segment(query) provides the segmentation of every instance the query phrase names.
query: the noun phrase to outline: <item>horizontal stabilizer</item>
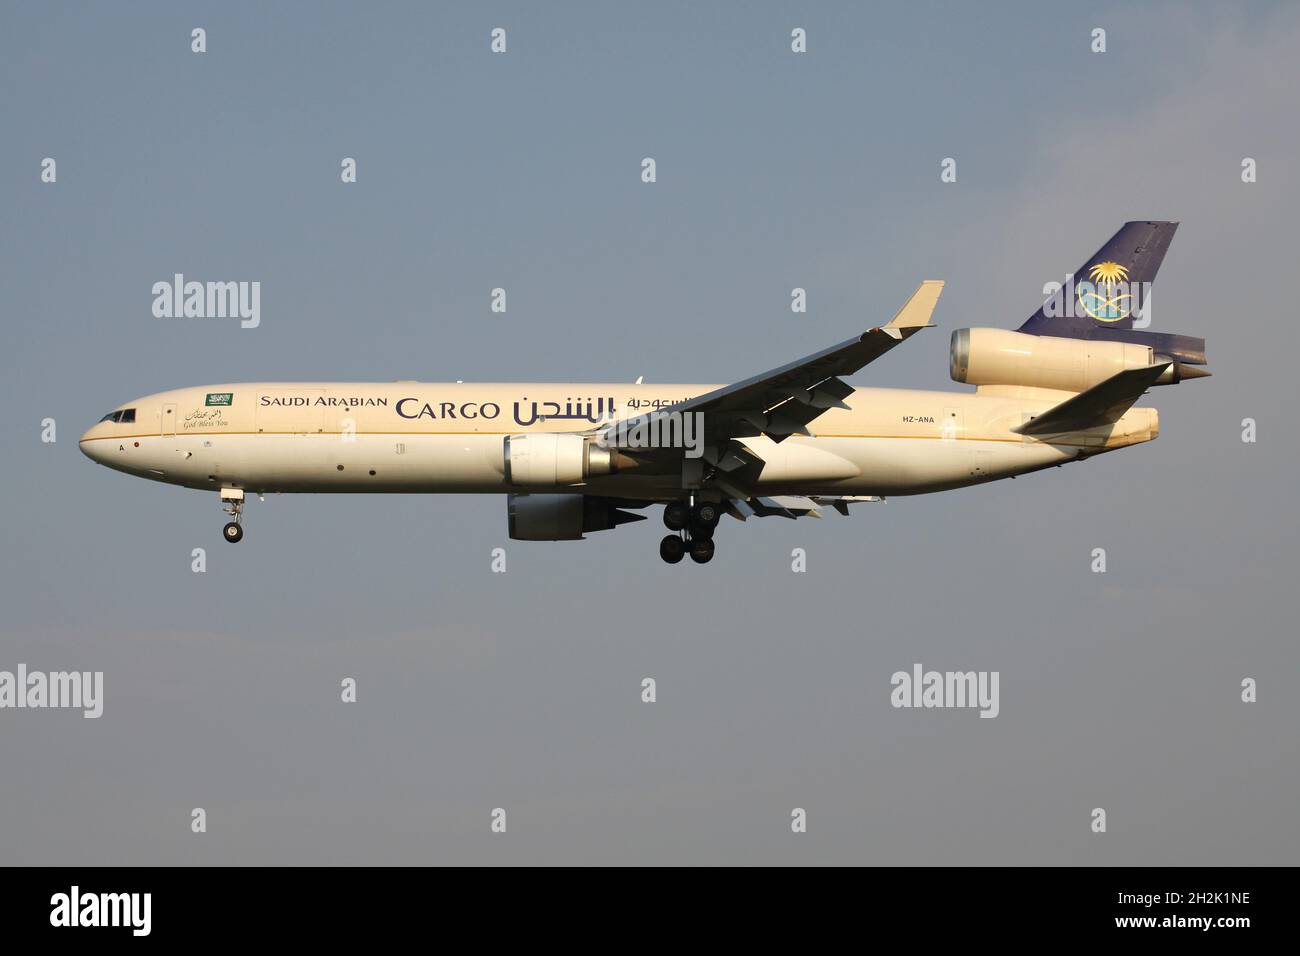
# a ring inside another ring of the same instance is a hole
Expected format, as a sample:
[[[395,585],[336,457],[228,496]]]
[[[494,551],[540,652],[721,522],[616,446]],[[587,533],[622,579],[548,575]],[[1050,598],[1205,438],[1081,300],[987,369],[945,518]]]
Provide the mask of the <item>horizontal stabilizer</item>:
[[[1055,434],[1078,431],[1115,423],[1169,367],[1171,363],[1166,362],[1123,371],[1074,396],[1011,430],[1019,434],[1028,435]]]

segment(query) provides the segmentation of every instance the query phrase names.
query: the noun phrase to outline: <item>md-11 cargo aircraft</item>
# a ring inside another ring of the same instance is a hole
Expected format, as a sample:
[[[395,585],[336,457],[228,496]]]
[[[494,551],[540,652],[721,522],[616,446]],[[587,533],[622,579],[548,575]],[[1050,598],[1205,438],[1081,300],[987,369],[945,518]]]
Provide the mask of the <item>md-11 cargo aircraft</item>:
[[[854,387],[844,380],[929,325],[944,283],[925,280],[893,319],[822,351],[731,385],[572,384],[266,383],[202,386],[152,394],[123,404],[84,433],[79,446],[89,458],[113,469],[152,480],[218,492],[229,518],[223,536],[233,543],[243,538],[242,507],[246,493],[505,493],[511,539],[563,541],[645,518],[636,512],[661,502],[668,535],[659,543],[662,560],[709,562],[720,517],[817,516],[828,505],[846,516],[852,503],[948,490],[1045,469],[1154,439],[1159,432],[1156,409],[1132,407],[1149,387],[1207,376],[1204,339],[1144,330],[1153,282],[1178,223],[1128,222],[1017,330],[959,328],[950,339],[950,377],[975,389],[961,392]]]

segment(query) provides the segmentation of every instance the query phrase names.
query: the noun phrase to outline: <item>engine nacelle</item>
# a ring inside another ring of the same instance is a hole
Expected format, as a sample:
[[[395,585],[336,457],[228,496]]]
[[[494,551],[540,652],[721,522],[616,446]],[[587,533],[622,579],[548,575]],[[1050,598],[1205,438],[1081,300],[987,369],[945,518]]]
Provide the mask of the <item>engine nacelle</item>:
[[[593,439],[579,435],[562,434],[535,434],[508,436],[504,442],[504,464],[506,481],[519,486],[551,486],[579,484],[589,477],[613,474],[618,471],[620,456],[612,449],[602,447]]]
[[[1124,370],[1150,366],[1155,360],[1152,347],[1122,342],[1087,340],[1034,335],[992,328],[972,328],[953,331],[950,352],[950,373],[953,380],[968,384],[1025,386],[1078,392],[1087,389]],[[1171,369],[1170,381],[1177,381]]]
[[[582,539],[586,532],[608,530],[622,523],[644,520],[645,516],[619,510],[611,499],[577,494],[510,494],[507,501],[509,538],[519,540],[546,541]]]

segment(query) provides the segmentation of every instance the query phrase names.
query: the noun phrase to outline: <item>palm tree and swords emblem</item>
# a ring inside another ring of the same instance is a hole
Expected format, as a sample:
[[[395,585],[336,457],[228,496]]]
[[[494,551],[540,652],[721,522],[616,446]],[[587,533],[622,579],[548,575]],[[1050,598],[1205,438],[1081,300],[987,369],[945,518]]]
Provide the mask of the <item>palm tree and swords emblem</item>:
[[[1104,261],[1093,265],[1088,272],[1090,282],[1079,284],[1076,289],[1077,298],[1080,306],[1088,315],[1102,322],[1117,322],[1127,317],[1133,312],[1134,298],[1129,288],[1127,267],[1112,261]]]

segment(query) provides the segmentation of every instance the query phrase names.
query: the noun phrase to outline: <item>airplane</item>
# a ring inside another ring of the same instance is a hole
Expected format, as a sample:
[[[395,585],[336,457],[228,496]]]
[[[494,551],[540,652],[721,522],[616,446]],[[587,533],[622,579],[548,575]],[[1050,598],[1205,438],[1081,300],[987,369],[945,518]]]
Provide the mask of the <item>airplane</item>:
[[[1125,224],[1018,329],[958,328],[950,342],[950,378],[975,389],[961,392],[854,387],[844,380],[930,325],[944,283],[927,279],[891,320],[831,347],[731,385],[382,383],[257,383],[190,387],[143,396],[112,410],[80,438],[80,448],[93,462],[150,480],[217,492],[228,517],[223,536],[232,543],[243,539],[242,506],[248,493],[505,493],[509,538],[530,541],[573,540],[647,517],[636,512],[663,503],[662,560],[710,562],[720,517],[819,517],[826,506],[848,516],[850,504],[949,490],[1026,474],[1153,440],[1160,433],[1157,410],[1133,407],[1148,388],[1207,376],[1204,339],[1148,331],[1151,285],[1179,224],[1138,220]]]

